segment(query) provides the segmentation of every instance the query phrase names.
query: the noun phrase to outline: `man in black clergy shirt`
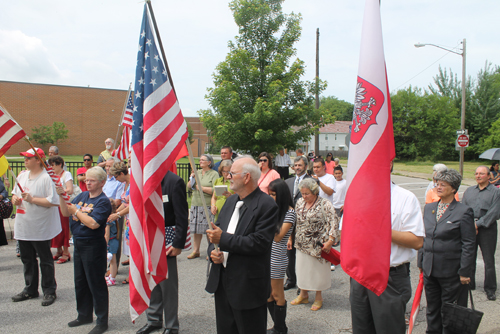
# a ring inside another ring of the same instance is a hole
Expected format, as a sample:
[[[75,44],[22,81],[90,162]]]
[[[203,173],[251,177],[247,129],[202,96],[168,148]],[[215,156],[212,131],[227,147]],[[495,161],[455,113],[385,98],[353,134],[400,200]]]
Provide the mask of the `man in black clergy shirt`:
[[[258,180],[261,174],[257,164],[251,157],[244,157],[235,161],[229,174],[230,187],[236,194],[228,198],[220,213],[216,224],[212,224],[214,230],[207,230],[207,235],[211,243],[208,249],[212,264],[208,281],[206,287],[206,292],[215,293],[216,321],[218,334],[266,334],[267,318],[267,300],[270,295],[270,260],[271,246],[276,228],[278,208],[274,200],[258,188]],[[214,249],[214,244],[218,244],[221,249]]]

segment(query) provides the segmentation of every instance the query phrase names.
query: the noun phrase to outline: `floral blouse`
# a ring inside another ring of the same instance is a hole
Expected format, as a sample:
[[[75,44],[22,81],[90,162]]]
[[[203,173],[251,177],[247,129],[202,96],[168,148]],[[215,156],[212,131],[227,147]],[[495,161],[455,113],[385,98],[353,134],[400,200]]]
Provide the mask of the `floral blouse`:
[[[306,203],[303,198],[299,199],[296,205],[296,213],[297,217],[296,226],[295,247],[304,253],[316,258],[321,262],[326,261],[321,258],[321,250],[320,246],[316,245],[317,241],[324,243],[328,241],[329,235],[336,239],[339,235],[339,219],[331,202],[318,196],[316,201],[311,208],[305,209]]]

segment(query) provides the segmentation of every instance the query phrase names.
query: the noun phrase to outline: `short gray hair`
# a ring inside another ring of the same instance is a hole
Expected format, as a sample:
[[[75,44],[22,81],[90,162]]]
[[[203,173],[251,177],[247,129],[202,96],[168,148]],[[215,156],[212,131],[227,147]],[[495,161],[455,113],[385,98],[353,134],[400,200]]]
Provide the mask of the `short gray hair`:
[[[121,161],[115,157],[111,157],[107,159],[106,162],[111,161],[113,161],[115,163]]]
[[[334,161],[338,163],[340,162],[339,158],[335,158]]]
[[[59,152],[59,150],[57,146],[52,146],[49,148],[49,152],[52,148],[53,150],[57,155]]]
[[[461,184],[462,176],[456,170],[452,169],[448,169],[445,171],[441,171],[436,173],[435,180],[438,181],[442,181],[448,183],[451,187],[457,191],[458,191],[459,188]]]
[[[310,190],[312,194],[317,195],[318,195],[319,191],[319,186],[317,182],[314,178],[304,178],[299,184],[299,189],[306,188]]]
[[[222,173],[222,171],[224,167],[231,167],[233,163],[231,160],[222,160],[220,163],[218,170],[220,176]]]
[[[209,166],[210,168],[214,167],[214,161],[212,156],[207,154],[204,154],[200,156],[201,157],[199,158],[204,157],[210,162]]]
[[[93,167],[87,170],[86,175],[88,176],[92,176],[94,177],[100,182],[107,180],[107,175],[103,168],[99,167],[95,166],[97,167]]]
[[[251,164],[253,163],[244,163],[242,166],[242,172],[250,174],[251,178],[255,185],[256,184],[257,184],[261,175],[261,171],[257,163]],[[253,157],[249,155],[244,155],[236,158],[235,161],[246,158],[255,161]]]
[[[294,159],[294,163],[299,163],[297,162],[301,161],[303,162],[305,167],[309,166],[308,165],[308,161],[306,157],[302,155],[303,156],[299,156]]]

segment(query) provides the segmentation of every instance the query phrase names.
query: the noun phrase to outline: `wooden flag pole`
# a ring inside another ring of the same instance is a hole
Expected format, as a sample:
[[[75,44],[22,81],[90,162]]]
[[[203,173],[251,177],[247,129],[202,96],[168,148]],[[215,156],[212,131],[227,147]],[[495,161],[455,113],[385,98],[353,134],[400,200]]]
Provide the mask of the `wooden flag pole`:
[[[20,184],[19,183],[15,174],[11,168],[9,164],[8,167],[8,169],[11,174],[11,177],[12,175],[14,181],[18,186],[21,192],[23,193],[24,191]]]
[[[122,125],[122,121],[125,113],[129,98],[130,93],[132,88],[131,86],[132,82],[131,84],[130,82],[128,91],[127,93],[125,103],[122,112],[120,120],[120,122],[118,125],[117,133],[115,139],[115,141],[113,145],[113,151],[116,147],[115,146],[118,140],[119,135],[120,133],[120,129]]]
[[[146,0],[151,16],[158,42],[163,58],[168,77],[173,91],[176,96],[177,97],[172,78],[160,36],[156,21],[152,7],[151,0]],[[198,188],[202,202],[203,207],[205,215],[208,219],[210,216],[207,207],[203,192],[201,188],[201,183],[199,179],[198,173],[191,148],[190,146],[189,139],[186,139],[186,145],[188,150],[189,156],[189,160],[195,175],[196,184],[199,185]],[[209,229],[213,229],[209,222]],[[215,245],[215,248],[218,249],[218,245]]]

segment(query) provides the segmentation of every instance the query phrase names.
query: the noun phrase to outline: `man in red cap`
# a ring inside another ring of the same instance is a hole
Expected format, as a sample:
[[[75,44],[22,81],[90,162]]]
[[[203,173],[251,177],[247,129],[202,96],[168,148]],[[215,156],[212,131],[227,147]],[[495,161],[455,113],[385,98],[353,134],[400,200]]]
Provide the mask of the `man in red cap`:
[[[18,210],[15,220],[15,239],[19,240],[19,245],[25,281],[25,287],[22,292],[12,297],[13,302],[17,302],[38,297],[38,276],[39,278],[37,254],[40,260],[41,282],[43,294],[42,306],[52,305],[56,298],[56,287],[54,263],[50,247],[52,239],[61,232],[61,223],[57,207],[59,203],[59,198],[56,192],[55,186],[50,177],[42,165],[42,161],[37,157],[34,149],[19,153],[24,157],[26,171],[18,176],[18,181],[22,191],[16,185],[12,192],[12,203],[23,210]],[[45,159],[45,155],[42,149],[35,148],[41,159]]]

